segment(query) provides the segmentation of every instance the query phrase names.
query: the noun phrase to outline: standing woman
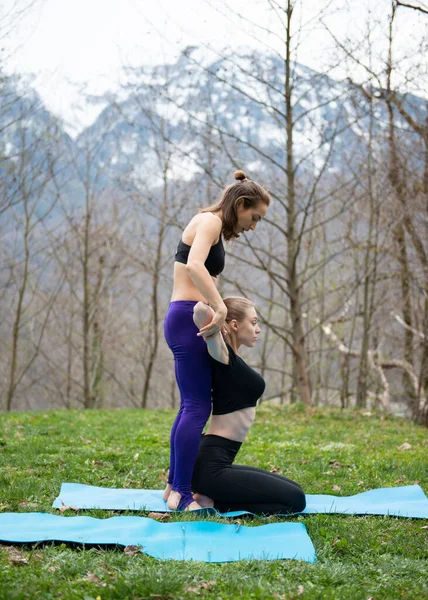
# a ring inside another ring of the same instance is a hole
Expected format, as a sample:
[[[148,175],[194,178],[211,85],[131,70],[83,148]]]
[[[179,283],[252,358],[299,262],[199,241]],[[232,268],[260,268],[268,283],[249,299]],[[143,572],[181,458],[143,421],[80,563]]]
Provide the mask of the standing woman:
[[[163,496],[171,510],[196,510],[202,507],[192,498],[191,480],[202,432],[211,412],[211,398],[212,370],[205,340],[221,331],[226,318],[227,309],[216,287],[216,278],[224,270],[225,256],[222,237],[227,241],[238,238],[242,232],[254,229],[267,212],[271,199],[269,192],[256,182],[248,179],[243,171],[237,171],[234,175],[236,182],[226,188],[217,204],[200,210],[191,220],[184,230],[175,255],[173,293],[164,324],[165,339],[174,356],[176,378],[180,393],[180,408],[171,430],[170,443],[170,465],[168,483]],[[212,321],[198,331],[193,319],[193,310],[198,301],[208,304],[215,312]]]

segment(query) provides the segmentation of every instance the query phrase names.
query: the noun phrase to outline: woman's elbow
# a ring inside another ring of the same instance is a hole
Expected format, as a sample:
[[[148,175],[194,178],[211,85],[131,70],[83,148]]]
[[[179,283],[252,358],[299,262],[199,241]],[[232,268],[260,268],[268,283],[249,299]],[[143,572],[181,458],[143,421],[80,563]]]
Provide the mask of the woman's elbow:
[[[198,302],[194,307],[193,311],[193,315],[194,323],[200,328],[204,326],[209,323],[212,319],[212,312],[209,306],[208,306],[202,302]]]
[[[194,275],[200,272],[204,267],[205,266],[200,263],[191,261],[193,262],[187,262],[186,267],[186,269],[190,276]]]

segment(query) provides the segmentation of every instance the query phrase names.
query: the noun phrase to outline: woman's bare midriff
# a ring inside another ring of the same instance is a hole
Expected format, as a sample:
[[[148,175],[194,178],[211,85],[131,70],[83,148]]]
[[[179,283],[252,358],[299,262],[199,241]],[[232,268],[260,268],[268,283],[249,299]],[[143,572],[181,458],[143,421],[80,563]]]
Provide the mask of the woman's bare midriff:
[[[174,265],[174,283],[171,301],[178,301],[183,300],[207,302],[201,293],[196,287],[192,281],[185,265],[181,263],[175,262]],[[217,281],[215,277],[211,277],[215,285]]]
[[[255,419],[256,410],[255,407],[249,407],[244,409],[239,410],[223,415],[212,415],[207,432],[207,435],[216,435],[235,441],[240,442],[244,441]]]

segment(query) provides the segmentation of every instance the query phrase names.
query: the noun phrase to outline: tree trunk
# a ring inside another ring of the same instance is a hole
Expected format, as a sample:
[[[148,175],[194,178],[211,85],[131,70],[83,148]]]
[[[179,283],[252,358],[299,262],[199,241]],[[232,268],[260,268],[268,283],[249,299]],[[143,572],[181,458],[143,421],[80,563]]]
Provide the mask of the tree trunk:
[[[141,404],[141,408],[147,408],[150,385],[154,364],[157,356],[159,341],[159,330],[158,326],[159,320],[159,280],[162,257],[162,250],[164,241],[166,226],[166,219],[168,203],[168,178],[167,178],[169,167],[167,162],[164,167],[163,178],[163,198],[162,211],[158,236],[155,262],[153,268],[153,283],[151,301],[151,319],[149,332],[150,340],[150,350],[143,390]]]
[[[287,9],[286,35],[285,86],[286,120],[287,141],[286,146],[287,201],[287,265],[288,287],[290,298],[290,314],[292,322],[293,357],[293,372],[296,377],[300,400],[307,405],[311,405],[311,398],[304,343],[305,338],[303,330],[301,304],[297,267],[297,258],[298,250],[296,224],[295,177],[293,147],[293,116],[291,78],[291,19],[293,10],[292,1],[288,0]]]
[[[404,359],[413,367],[413,343],[412,320],[412,310],[410,284],[410,274],[407,253],[405,231],[402,218],[393,229],[394,238],[398,249],[398,259],[400,266],[400,274],[402,297],[402,307],[403,319],[408,327],[405,329],[404,352]],[[392,59],[393,25],[396,11],[396,7],[393,3],[389,29],[389,49],[387,67],[387,93],[386,102],[388,113],[388,125],[389,129],[388,136],[388,141],[390,154],[390,158],[388,177],[392,187],[401,203],[403,205],[404,187],[404,183],[399,172],[399,162],[395,136],[395,123],[392,102],[391,76],[392,74]],[[407,371],[403,375],[403,384],[409,397],[413,398],[413,390]]]
[[[29,258],[29,225],[30,225],[27,202],[24,202],[25,212],[24,252],[25,252],[23,277],[19,291],[18,302],[13,326],[12,343],[12,351],[8,390],[7,395],[7,411],[11,410],[16,387],[16,378],[17,362],[19,342],[21,321],[23,310],[23,303],[28,280]]]
[[[87,165],[85,197],[85,213],[83,239],[83,251],[82,264],[83,286],[82,326],[83,348],[83,362],[84,396],[83,403],[85,409],[93,408],[93,400],[90,383],[90,343],[89,339],[90,333],[90,301],[89,278],[89,261],[90,257],[89,246],[89,235],[91,223],[90,190],[90,159],[88,155],[87,160]]]
[[[356,399],[356,406],[364,409],[367,405],[368,377],[369,368],[368,361],[368,354],[370,343],[370,331],[371,325],[373,304],[371,301],[370,287],[375,288],[375,274],[371,273],[373,236],[375,216],[372,175],[372,150],[373,128],[373,102],[371,97],[370,99],[369,147],[367,164],[368,174],[368,190],[370,206],[370,213],[369,226],[364,259],[364,278],[363,301],[363,328],[361,346],[361,355],[358,375]]]

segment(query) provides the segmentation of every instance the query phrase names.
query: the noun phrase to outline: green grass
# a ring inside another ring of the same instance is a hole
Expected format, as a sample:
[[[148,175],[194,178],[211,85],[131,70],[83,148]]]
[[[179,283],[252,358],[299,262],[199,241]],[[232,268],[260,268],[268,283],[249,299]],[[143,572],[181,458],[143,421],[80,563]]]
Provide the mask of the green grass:
[[[247,561],[213,565],[195,562],[160,561],[139,553],[129,557],[119,546],[106,549],[75,547],[55,544],[0,547],[0,599],[128,599],[199,598],[234,599],[326,599],[379,600],[428,598],[428,536],[427,521],[384,517],[363,517],[335,515],[312,515],[290,519],[304,522],[316,548],[318,563],[312,564],[296,561]],[[10,512],[47,512],[59,514],[50,506],[64,481],[112,487],[159,488],[164,487],[168,456],[168,435],[175,414],[169,411],[110,410],[87,412],[67,411],[2,414],[0,433],[0,510]],[[298,405],[291,408],[260,407],[257,422],[239,455],[239,462],[277,470],[301,483],[307,493],[330,493],[349,495],[374,488],[418,483],[428,492],[428,430],[400,419],[362,412],[327,409],[306,409]],[[118,513],[96,510],[77,513],[104,518]],[[252,519],[245,523],[256,527],[267,521]],[[189,520],[189,515],[172,515],[172,520]],[[411,449],[397,450],[404,441],[410,443]]]

